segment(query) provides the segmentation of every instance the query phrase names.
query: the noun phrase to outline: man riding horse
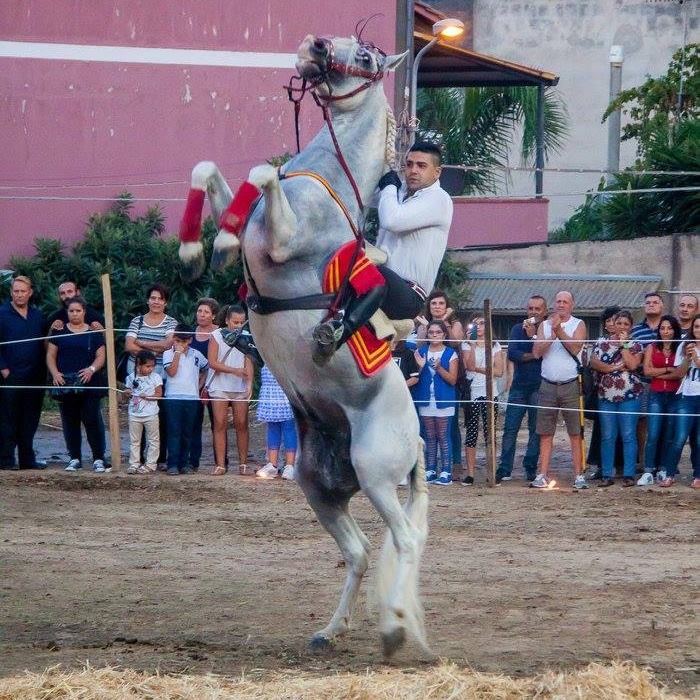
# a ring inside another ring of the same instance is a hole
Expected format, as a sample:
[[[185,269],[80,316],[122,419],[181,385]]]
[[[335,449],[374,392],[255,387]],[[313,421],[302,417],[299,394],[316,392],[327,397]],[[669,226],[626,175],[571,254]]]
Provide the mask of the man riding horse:
[[[412,319],[419,314],[434,283],[445,251],[453,212],[452,200],[439,183],[441,168],[441,151],[434,143],[417,142],[409,149],[404,166],[405,180],[403,184],[395,170],[388,171],[379,181],[378,213],[379,217],[379,232],[376,246],[386,254],[388,261],[378,266],[382,279],[371,289],[363,295],[354,294],[334,317],[318,324],[313,330],[313,337],[317,344],[316,357],[325,360],[354,333],[368,322],[380,307],[391,320]],[[246,181],[238,191],[227,213],[228,221],[235,224],[230,230],[237,232],[243,227],[248,213],[247,209],[257,198],[260,192]]]
[[[333,318],[314,327],[313,336],[322,355],[329,356],[358,329],[368,322],[379,307],[393,320],[412,319],[419,314],[434,283],[445,251],[453,210],[452,200],[439,184],[441,169],[441,151],[436,145],[425,142],[417,142],[408,151],[404,169],[406,182],[402,184],[396,172],[390,169],[380,180],[378,186],[380,192],[378,205],[379,225],[377,247],[386,253],[388,260],[378,267],[386,283],[372,289],[366,295],[353,297],[344,309]]]

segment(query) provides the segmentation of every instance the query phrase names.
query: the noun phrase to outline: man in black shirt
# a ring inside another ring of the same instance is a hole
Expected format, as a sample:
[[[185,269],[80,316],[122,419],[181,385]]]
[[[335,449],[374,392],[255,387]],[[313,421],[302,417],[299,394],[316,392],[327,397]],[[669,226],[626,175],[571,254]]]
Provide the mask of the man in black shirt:
[[[48,323],[51,330],[62,330],[68,321],[67,311],[67,307],[71,299],[77,296],[82,296],[81,292],[76,283],[70,279],[60,284],[58,288],[58,295],[62,305],[58,310],[49,316]],[[104,316],[92,308],[88,306],[86,310],[85,322],[90,326],[91,330],[100,330],[104,328]]]

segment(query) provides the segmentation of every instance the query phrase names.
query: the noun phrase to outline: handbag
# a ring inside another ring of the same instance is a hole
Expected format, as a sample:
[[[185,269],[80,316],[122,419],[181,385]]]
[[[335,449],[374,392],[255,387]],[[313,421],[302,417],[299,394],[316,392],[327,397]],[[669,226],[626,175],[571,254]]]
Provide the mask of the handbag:
[[[76,395],[84,391],[84,385],[77,372],[67,372],[62,374],[65,384],[61,386],[54,386],[49,389],[49,395],[56,401],[63,401],[67,396]]]

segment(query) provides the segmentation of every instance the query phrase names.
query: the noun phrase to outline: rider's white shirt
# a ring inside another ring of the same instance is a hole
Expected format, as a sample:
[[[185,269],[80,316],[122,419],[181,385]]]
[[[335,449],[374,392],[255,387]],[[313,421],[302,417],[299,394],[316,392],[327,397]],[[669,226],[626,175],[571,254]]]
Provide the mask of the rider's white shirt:
[[[440,187],[439,180],[431,185],[421,189],[404,201],[407,187],[403,184],[397,196],[395,185],[388,185],[382,191],[379,198],[378,211],[380,227],[376,245],[388,254],[387,266],[403,278],[418,283],[427,293],[431,291],[446,248],[448,235],[453,213],[452,198]]]

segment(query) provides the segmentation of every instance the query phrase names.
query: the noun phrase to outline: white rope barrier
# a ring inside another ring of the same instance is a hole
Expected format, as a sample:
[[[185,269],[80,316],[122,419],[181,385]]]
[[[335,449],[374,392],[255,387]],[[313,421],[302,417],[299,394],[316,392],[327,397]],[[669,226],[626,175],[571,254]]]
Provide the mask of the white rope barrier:
[[[593,196],[593,197],[617,194],[640,194],[678,192],[693,192],[700,191],[700,186],[687,186],[685,187],[617,189],[613,190],[592,190],[568,192],[553,192],[539,193],[535,196],[541,198]],[[0,201],[57,201],[76,202],[80,201],[95,202],[117,202],[124,201],[123,197],[95,196],[72,196],[44,195],[40,196],[18,195],[0,195]],[[188,200],[183,197],[133,197],[127,200],[131,203],[150,203],[157,202],[184,203]],[[466,195],[460,198],[467,201],[471,199],[486,200],[498,200],[504,197],[511,198],[534,198],[533,194],[529,192],[524,194],[512,193],[505,195]]]

